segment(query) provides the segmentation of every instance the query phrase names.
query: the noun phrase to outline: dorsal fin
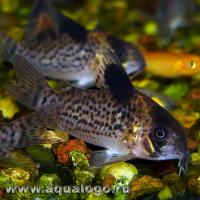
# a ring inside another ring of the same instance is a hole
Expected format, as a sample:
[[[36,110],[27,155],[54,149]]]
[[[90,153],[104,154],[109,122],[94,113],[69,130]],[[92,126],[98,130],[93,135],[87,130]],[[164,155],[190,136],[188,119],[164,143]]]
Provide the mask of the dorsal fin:
[[[48,6],[47,0],[36,0],[29,18],[29,23],[26,28],[25,35],[26,40],[35,39],[40,40],[44,40],[49,37],[55,39],[53,38],[59,37],[60,34],[65,33],[69,35],[71,37],[76,40],[82,40],[86,37],[87,33],[86,29],[67,17],[60,13],[49,5]]]
[[[53,15],[57,24],[59,29],[59,33],[63,33],[67,34],[71,37],[77,41],[85,41],[87,36],[88,31],[82,26],[73,20],[59,12],[55,10],[52,10]]]
[[[36,0],[33,6],[32,11],[30,14],[29,18],[29,22],[25,30],[25,38],[26,40],[30,40],[34,39],[41,40],[48,38],[48,37],[53,38],[57,37],[58,35],[58,28],[56,23],[52,16],[51,11],[49,6],[46,2],[45,0]]]
[[[100,88],[104,88],[107,87],[112,93],[114,98],[121,103],[126,103],[134,94],[134,90],[135,90],[126,72],[116,56],[113,52],[114,51],[107,51],[107,52],[100,55],[97,55],[98,62],[98,72],[96,80],[96,87]]]

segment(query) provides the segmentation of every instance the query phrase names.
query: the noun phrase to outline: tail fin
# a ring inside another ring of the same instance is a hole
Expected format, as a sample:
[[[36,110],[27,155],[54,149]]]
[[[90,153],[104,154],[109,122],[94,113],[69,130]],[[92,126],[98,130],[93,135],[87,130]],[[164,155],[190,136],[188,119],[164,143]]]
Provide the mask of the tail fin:
[[[9,62],[11,62],[12,56],[13,55],[17,52],[15,51],[20,48],[19,44],[11,38],[5,34],[4,33],[0,33],[0,58],[1,58],[6,61]]]
[[[5,134],[0,135],[0,159],[3,159],[9,156],[9,150],[11,150],[14,148],[22,148],[38,144],[47,144],[62,141],[62,139],[58,138],[54,136],[54,137],[49,133],[47,128],[57,129],[57,124],[56,120],[59,113],[58,111],[59,111],[58,107],[52,106],[47,106],[45,107],[44,107],[39,111],[34,112],[26,116],[16,120],[8,124],[1,126],[1,131]]]
[[[15,99],[28,107],[36,110],[44,106],[48,105],[51,101],[51,100],[55,98],[55,94],[54,92],[49,86],[45,79],[33,66],[29,61],[22,56],[16,55],[13,59],[13,63],[16,74],[19,81],[18,83],[11,85],[6,86],[6,89],[11,96]]]
[[[14,141],[16,142],[12,144],[12,147],[17,148],[24,148],[24,147],[37,144],[54,143],[61,140],[62,139],[56,138],[51,138],[51,134],[47,131],[47,128],[54,129],[56,129],[58,125],[57,121],[59,113],[59,106],[49,105],[44,107],[38,111],[36,111],[22,118],[18,119],[13,122],[14,123],[14,127],[16,127],[16,132],[15,137],[19,139]]]

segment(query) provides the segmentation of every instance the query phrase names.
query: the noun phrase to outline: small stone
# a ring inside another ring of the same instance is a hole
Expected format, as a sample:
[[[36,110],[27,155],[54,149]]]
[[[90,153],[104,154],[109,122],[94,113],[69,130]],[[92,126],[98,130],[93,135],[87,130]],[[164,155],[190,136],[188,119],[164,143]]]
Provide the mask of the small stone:
[[[42,188],[52,187],[53,186],[60,185],[61,183],[60,176],[59,178],[57,174],[43,174],[40,178],[37,183],[38,183],[38,185]]]
[[[87,198],[86,200],[110,200],[112,199],[105,194],[103,193],[100,194],[90,193]]]
[[[66,142],[64,142],[56,146],[53,150],[59,162],[65,164],[69,164],[70,161],[69,156],[70,152],[74,150],[77,150],[84,153],[85,154],[89,157],[88,150],[84,141],[77,139],[73,139],[75,140],[70,140]]]
[[[129,184],[133,177],[134,177],[138,175],[138,171],[136,167],[134,165],[124,162],[119,162],[111,164],[105,166],[100,169],[100,174],[99,172],[100,179],[101,179],[104,186],[108,186],[113,188],[118,188],[120,187],[129,185]]]
[[[19,109],[16,104],[12,98],[8,96],[9,97],[5,96],[7,97],[1,97],[0,95],[0,110],[2,111],[4,119],[5,118],[12,119],[14,116],[19,110]]]
[[[196,152],[194,153],[192,153],[191,156],[191,160],[192,164],[196,166],[200,166],[200,153]]]
[[[92,182],[94,178],[94,173],[89,166],[89,163],[87,158],[85,154],[82,152],[75,150],[70,152],[69,157],[71,161],[73,166],[73,170],[74,182],[76,185],[90,185]]]
[[[15,186],[19,186],[26,185],[30,180],[30,174],[26,171],[20,168],[7,168],[9,169],[5,169],[1,171],[0,172],[0,183],[1,187],[6,188]]]
[[[152,193],[160,191],[163,187],[163,184],[160,179],[156,178],[146,175],[143,176],[137,179],[133,179],[130,184],[130,197],[131,199],[135,199],[140,196],[148,194],[152,194]]]
[[[172,198],[172,194],[170,188],[166,186],[166,187],[163,188],[158,194],[158,198],[161,200],[167,200]]]
[[[37,145],[33,146],[26,148],[26,152],[33,158],[33,160],[39,161],[37,162],[51,163],[55,162],[55,159],[53,153],[52,154],[51,150],[47,149],[40,145]]]

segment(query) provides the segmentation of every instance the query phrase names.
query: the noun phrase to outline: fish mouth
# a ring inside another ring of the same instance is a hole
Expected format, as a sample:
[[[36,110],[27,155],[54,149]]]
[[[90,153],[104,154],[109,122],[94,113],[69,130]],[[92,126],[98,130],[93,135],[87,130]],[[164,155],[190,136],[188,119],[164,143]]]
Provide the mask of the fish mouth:
[[[185,152],[186,153],[179,155],[181,154],[174,156],[175,155],[171,156],[169,156],[157,157],[159,158],[154,160],[178,160],[178,174],[179,176],[184,175],[186,174],[188,166],[189,155],[189,151]]]
[[[180,151],[175,153],[174,150],[169,148],[165,150],[165,154],[160,155],[159,153],[155,152],[153,153],[155,154],[149,155],[145,154],[145,152],[141,150],[144,149],[140,146],[141,147],[134,148],[132,152],[136,158],[144,159],[149,160],[159,161],[170,160],[178,160],[178,174],[179,176],[183,174],[184,175],[185,175],[187,170],[189,158],[189,152],[188,150],[180,152]],[[171,150],[171,153],[168,152]]]
[[[159,161],[157,160],[161,161],[168,160],[178,160],[178,174],[179,176],[184,175],[186,174],[188,166],[189,155],[189,151],[187,152],[183,155],[182,153],[182,155],[170,156],[153,157],[144,156],[140,156],[140,157],[138,155],[138,158],[140,158],[148,160],[152,160],[157,161],[155,160]]]
[[[186,173],[188,166],[189,155],[189,151],[186,152],[186,153],[179,158],[179,163],[178,164],[179,170],[179,174],[178,172],[179,176],[183,174],[187,174]]]

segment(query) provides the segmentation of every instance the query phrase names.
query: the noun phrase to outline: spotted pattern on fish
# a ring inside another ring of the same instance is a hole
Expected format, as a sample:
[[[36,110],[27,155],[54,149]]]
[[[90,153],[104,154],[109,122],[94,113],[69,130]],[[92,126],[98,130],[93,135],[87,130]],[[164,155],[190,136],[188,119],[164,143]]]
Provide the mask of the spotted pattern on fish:
[[[136,137],[136,133],[142,126],[143,128],[143,135],[145,135],[145,130],[149,131],[148,130],[148,127],[152,126],[152,119],[150,113],[150,108],[151,102],[148,102],[148,99],[144,98],[143,96],[137,95],[135,96],[133,101],[134,101],[136,105],[140,105],[143,109],[142,110],[138,108],[139,109],[135,109],[135,114],[133,115],[139,116],[131,121],[133,121],[133,122],[132,126],[125,131],[124,134],[123,140],[125,143],[130,145],[135,144]],[[141,126],[141,121],[143,122]],[[137,106],[135,107],[140,107],[138,106]]]
[[[50,136],[47,131],[47,127],[49,128],[53,128],[57,127],[56,121],[55,118],[57,111],[55,107],[53,106],[48,105],[48,106],[42,108],[38,111],[29,114],[25,116],[11,122],[7,124],[5,123],[0,124],[0,159],[4,159],[8,157],[9,155],[9,151],[15,148],[22,148],[31,146],[37,144],[43,144],[52,143],[60,141],[62,141],[58,138],[54,137],[50,137]]]
[[[50,104],[57,105],[56,113],[57,129],[64,130],[70,134],[85,141],[98,146],[104,147],[117,154],[125,160],[133,157],[154,160],[179,159],[181,172],[186,169],[188,153],[187,144],[184,130],[178,121],[171,116],[167,111],[151,99],[133,87],[122,66],[118,64],[108,62],[105,68],[105,80],[109,86],[109,90],[83,90],[70,87],[64,92],[60,93],[50,92],[49,96],[45,96],[46,91],[51,90],[44,79],[28,60],[20,56],[16,56],[14,62],[14,67],[20,82],[25,83],[23,88],[16,83],[8,89],[9,93],[16,99],[22,103],[34,109],[38,110],[43,106],[47,106],[49,102],[42,99],[46,98],[50,99]],[[30,91],[30,98],[27,98],[27,91]],[[111,73],[115,67],[117,74]],[[121,80],[123,87],[120,87],[119,80]],[[118,98],[120,94],[123,94],[122,98]],[[33,104],[33,99],[38,102]],[[106,162],[108,157],[104,156]],[[116,94],[117,89],[121,90]],[[126,88],[126,93],[122,90]],[[96,162],[99,158],[98,156],[95,160]],[[37,91],[40,87],[41,91]],[[30,85],[30,82],[35,83]],[[110,59],[103,59],[108,61]],[[115,161],[119,159],[112,159]]]
[[[12,55],[13,55],[21,50],[22,50],[20,45],[15,42],[15,41],[5,34],[4,33],[0,33],[0,56],[6,61],[11,62],[11,59]]]
[[[150,110],[151,101],[146,101],[143,96],[139,93],[135,95],[127,105],[122,105],[118,104],[118,102],[114,100],[112,96],[105,91],[89,91],[86,93],[83,91],[76,89],[72,88],[66,92],[57,97],[57,103],[61,101],[62,102],[61,107],[61,116],[59,120],[59,129],[66,130],[72,135],[95,145],[107,147],[107,141],[117,151],[121,151],[123,150],[130,151],[126,145],[131,138],[136,138],[137,132],[134,132],[134,127],[139,126],[139,128],[144,130],[148,127],[151,122],[151,118],[149,114]],[[142,125],[141,120],[146,119]],[[141,112],[144,110],[140,108],[143,107],[146,112]],[[80,100],[83,104],[79,105]],[[112,140],[116,140],[115,142]]]
[[[67,80],[76,81],[87,80],[84,82],[92,83],[96,78],[96,71],[98,71],[95,59],[96,55],[106,51],[109,49],[113,49],[115,51],[119,51],[110,41],[110,36],[106,33],[95,31],[89,31],[87,35],[86,40],[78,41],[66,34],[62,34],[57,38],[53,40],[51,38],[47,38],[41,42],[34,39],[27,42],[26,41],[20,44],[18,44],[12,41],[11,43],[11,47],[7,46],[6,49],[6,58],[4,55],[4,59],[8,60],[12,60],[12,55],[22,55],[28,59],[33,61],[35,67],[45,76],[61,80]],[[133,64],[125,64],[125,69],[129,70],[135,67],[135,71],[126,71],[130,74],[132,73],[140,72],[143,68],[145,66],[143,58],[135,46],[127,45],[129,44],[123,41],[126,51],[126,56],[119,57],[121,62],[125,63],[130,61]]]
[[[35,61],[39,69],[41,65],[45,73],[51,73],[54,71],[60,71],[64,73],[68,72],[69,73],[81,71],[88,67],[89,69],[88,62],[89,60],[93,60],[95,55],[95,51],[102,51],[106,46],[105,42],[106,38],[104,34],[92,32],[88,34],[88,40],[86,43],[82,42],[83,43],[78,43],[73,39],[64,34],[56,40],[52,41],[48,39],[39,45],[36,41],[29,42],[22,45],[23,49],[15,54],[20,54],[31,60],[35,60]]]
[[[96,54],[104,52],[111,49],[115,52],[120,61],[124,66],[128,74],[132,75],[136,75],[144,70],[145,64],[144,59],[139,49],[135,46],[114,36],[108,34],[104,32],[93,30],[88,30],[83,27],[68,17],[59,12],[48,4],[48,2],[43,0],[37,0],[34,4],[30,14],[29,21],[25,29],[24,41],[20,44],[18,44],[14,41],[11,42],[2,36],[1,40],[5,45],[3,46],[1,55],[6,53],[6,56],[3,55],[4,59],[12,62],[13,55],[20,54],[33,62],[35,67],[44,75],[51,78],[62,80],[76,81],[79,86],[83,86],[93,85],[97,74],[97,67],[95,59]],[[6,45],[7,42],[12,45]]]

